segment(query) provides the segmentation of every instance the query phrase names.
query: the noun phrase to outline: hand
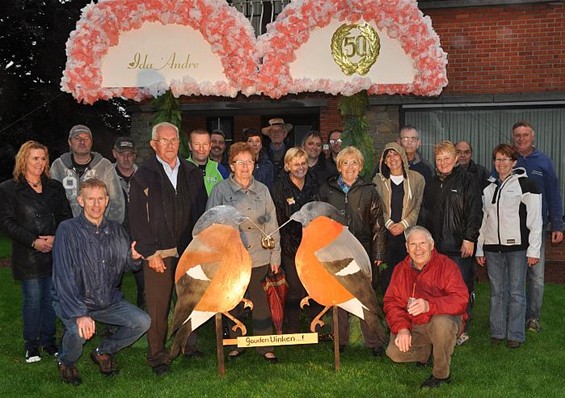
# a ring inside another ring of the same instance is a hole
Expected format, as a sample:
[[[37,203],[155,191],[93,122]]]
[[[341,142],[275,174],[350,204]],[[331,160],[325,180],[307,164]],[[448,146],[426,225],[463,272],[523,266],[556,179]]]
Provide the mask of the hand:
[[[411,346],[411,339],[412,337],[410,331],[406,329],[402,329],[397,334],[394,342],[395,344],[401,352],[407,352],[410,350]]]
[[[133,241],[131,245],[131,257],[133,260],[137,260],[143,257],[142,256],[142,255],[135,250],[136,241]]]
[[[164,273],[166,269],[166,267],[160,254],[157,254],[148,260],[148,266],[156,272],[160,273]]]
[[[539,258],[529,257],[527,257],[527,263],[529,267],[535,266],[539,261]]]
[[[390,232],[393,236],[397,236],[403,233],[404,231],[404,226],[400,223],[394,223],[388,228]]]
[[[34,248],[39,251],[44,253],[48,253],[52,250],[54,241],[54,236],[52,235],[48,235],[46,236],[39,236],[34,242]]]
[[[464,258],[472,256],[474,251],[474,242],[463,240],[463,242],[460,250],[461,254],[461,257]]]
[[[85,316],[77,318],[77,323],[79,334],[79,336],[87,340],[89,340],[95,333],[95,321],[91,318],[87,316]]]
[[[484,267],[486,263],[486,258],[483,256],[478,256],[476,257],[476,261],[480,266]]]
[[[271,264],[270,267],[273,274],[279,273],[278,272],[280,268],[280,265]]]
[[[407,307],[407,309],[408,313],[413,316],[416,316],[429,311],[429,304],[426,299],[420,298],[415,300]]]
[[[551,234],[551,240],[553,244],[556,244],[560,243],[563,239],[563,232],[561,231],[553,231]]]

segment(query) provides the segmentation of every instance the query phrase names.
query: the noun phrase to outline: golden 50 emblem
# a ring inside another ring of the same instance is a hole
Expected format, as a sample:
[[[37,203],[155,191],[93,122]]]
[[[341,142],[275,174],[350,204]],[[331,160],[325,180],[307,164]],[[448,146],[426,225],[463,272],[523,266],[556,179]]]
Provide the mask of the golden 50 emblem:
[[[372,26],[365,22],[360,24],[344,24],[339,27],[332,36],[331,47],[331,51],[334,59],[344,73],[348,76],[357,73],[365,76],[376,61],[380,51],[380,40],[376,31]]]

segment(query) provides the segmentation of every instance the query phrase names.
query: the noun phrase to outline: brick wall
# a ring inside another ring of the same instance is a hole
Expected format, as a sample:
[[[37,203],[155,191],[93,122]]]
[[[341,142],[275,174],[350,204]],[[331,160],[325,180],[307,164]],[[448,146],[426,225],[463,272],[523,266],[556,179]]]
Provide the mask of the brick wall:
[[[432,9],[423,11],[432,18],[432,25],[440,37],[442,47],[448,54],[448,72],[449,86],[444,90],[444,94],[493,94],[560,91],[565,90],[565,4],[546,3],[517,6],[470,7],[457,9]]]

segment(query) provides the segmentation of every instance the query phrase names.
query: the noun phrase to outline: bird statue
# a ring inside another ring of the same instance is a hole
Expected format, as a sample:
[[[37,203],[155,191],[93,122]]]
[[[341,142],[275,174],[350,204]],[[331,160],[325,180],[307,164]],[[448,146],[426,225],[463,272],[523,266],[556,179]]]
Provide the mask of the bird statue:
[[[177,297],[171,334],[175,336],[171,351],[171,358],[175,358],[185,348],[189,335],[196,329],[217,313],[221,313],[236,323],[233,330],[240,328],[244,336],[247,331],[243,323],[228,313],[243,301],[248,308],[252,308],[252,303],[243,297],[251,277],[251,259],[240,238],[239,224],[248,219],[231,206],[223,205],[212,208],[205,212],[197,222],[193,230],[193,239],[179,260],[175,275],[175,282]]]
[[[309,202],[292,215],[291,219],[301,223],[303,227],[303,233],[302,240],[296,255],[296,267],[298,276],[308,294],[301,302],[301,306],[307,305],[310,298],[321,304],[325,307],[311,323],[311,331],[313,332],[324,324],[321,318],[331,307],[335,305],[366,321],[370,330],[377,330],[381,328],[379,316],[383,317],[382,312],[378,304],[376,295],[371,285],[371,265],[370,260],[364,248],[344,224],[344,217],[336,208],[326,202]]]

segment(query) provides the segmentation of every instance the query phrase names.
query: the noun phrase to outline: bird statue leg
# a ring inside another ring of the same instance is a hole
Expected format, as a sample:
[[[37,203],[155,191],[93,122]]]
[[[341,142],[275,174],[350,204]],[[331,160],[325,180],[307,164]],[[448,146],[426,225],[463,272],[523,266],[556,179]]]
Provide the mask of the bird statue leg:
[[[321,320],[322,316],[333,306],[327,306],[312,320],[310,328],[311,332],[316,332],[316,326],[323,327],[325,323]]]
[[[300,308],[303,309],[304,309],[305,306],[309,306],[309,300],[312,298],[309,296],[305,296],[300,302]]]
[[[221,313],[224,315],[236,324],[232,327],[232,329],[234,332],[239,328],[241,331],[242,335],[246,335],[247,331],[247,330],[244,324],[236,318],[229,313],[227,312]]]
[[[242,301],[244,305],[244,309],[247,308],[250,310],[253,310],[253,304],[251,300],[244,298],[242,298],[241,303]]]

